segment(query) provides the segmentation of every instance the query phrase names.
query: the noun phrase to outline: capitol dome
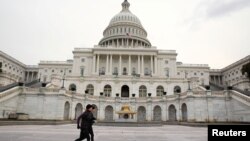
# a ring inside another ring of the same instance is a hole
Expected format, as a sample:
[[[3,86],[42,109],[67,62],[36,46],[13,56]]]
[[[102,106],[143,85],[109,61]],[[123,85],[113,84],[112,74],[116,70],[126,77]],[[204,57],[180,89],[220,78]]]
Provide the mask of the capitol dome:
[[[122,3],[122,11],[113,17],[110,22],[107,28],[104,30],[103,35],[104,36],[99,43],[100,46],[106,47],[110,46],[115,47],[133,47],[131,48],[139,47],[143,47],[150,48],[151,44],[147,38],[147,33],[145,29],[143,27],[138,17],[129,11],[130,3],[126,0]]]

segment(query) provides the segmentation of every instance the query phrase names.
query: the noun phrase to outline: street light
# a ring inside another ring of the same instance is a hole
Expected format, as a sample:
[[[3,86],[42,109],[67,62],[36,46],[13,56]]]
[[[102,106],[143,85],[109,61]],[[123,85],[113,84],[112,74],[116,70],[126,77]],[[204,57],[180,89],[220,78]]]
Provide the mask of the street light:
[[[63,80],[62,87],[60,88],[64,89],[64,85],[65,77],[66,69],[64,69],[63,79],[61,80]]]
[[[190,79],[188,79],[188,90],[191,90],[190,85]]]
[[[41,82],[41,74],[40,72],[39,82]]]
[[[185,79],[187,79],[188,83],[188,90],[191,90],[190,83],[191,81],[189,77],[188,79],[188,73],[189,72],[185,71]]]

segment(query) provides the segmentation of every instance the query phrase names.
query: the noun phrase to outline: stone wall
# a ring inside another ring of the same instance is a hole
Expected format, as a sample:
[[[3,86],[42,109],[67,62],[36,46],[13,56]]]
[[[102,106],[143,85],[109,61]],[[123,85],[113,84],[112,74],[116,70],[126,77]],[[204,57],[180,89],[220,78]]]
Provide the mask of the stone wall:
[[[130,98],[90,96],[69,93],[65,90],[57,90],[35,89],[29,90],[25,89],[18,95],[0,102],[1,107],[0,110],[1,118],[3,118],[3,111],[10,111],[28,114],[30,119],[60,120],[74,120],[83,110],[84,112],[86,104],[94,104],[97,108],[96,114],[99,121],[114,121],[119,118],[116,112],[120,111],[122,106],[125,104],[129,104],[132,111],[137,112],[133,120],[140,121],[178,121],[199,122],[250,122],[250,113],[249,108],[250,102],[249,98],[233,91],[206,92],[202,91],[197,91],[178,94],[180,95],[169,95],[161,97]]]

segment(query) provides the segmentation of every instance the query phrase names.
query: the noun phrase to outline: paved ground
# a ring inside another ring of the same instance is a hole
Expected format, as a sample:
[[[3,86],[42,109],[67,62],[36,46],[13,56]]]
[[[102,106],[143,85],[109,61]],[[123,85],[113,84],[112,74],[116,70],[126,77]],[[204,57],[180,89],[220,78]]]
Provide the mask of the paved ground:
[[[95,141],[207,141],[207,127],[192,127],[172,125],[165,125],[161,127],[121,127],[99,126],[94,126],[95,136]],[[79,130],[76,129],[75,125],[69,124],[67,125],[44,125],[40,126],[36,125],[31,125],[9,126],[0,126],[0,141],[74,141],[79,135]]]

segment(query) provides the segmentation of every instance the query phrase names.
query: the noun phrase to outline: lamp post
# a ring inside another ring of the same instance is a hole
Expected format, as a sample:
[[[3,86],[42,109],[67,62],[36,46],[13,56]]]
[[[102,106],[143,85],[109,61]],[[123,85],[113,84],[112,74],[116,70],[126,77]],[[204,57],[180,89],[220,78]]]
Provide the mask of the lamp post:
[[[66,69],[64,69],[63,79],[61,80],[63,80],[62,87],[60,88],[64,89],[64,85],[65,77]]]
[[[39,82],[41,82],[41,74],[40,72]]]
[[[190,79],[188,79],[188,90],[191,90],[190,85]]]

